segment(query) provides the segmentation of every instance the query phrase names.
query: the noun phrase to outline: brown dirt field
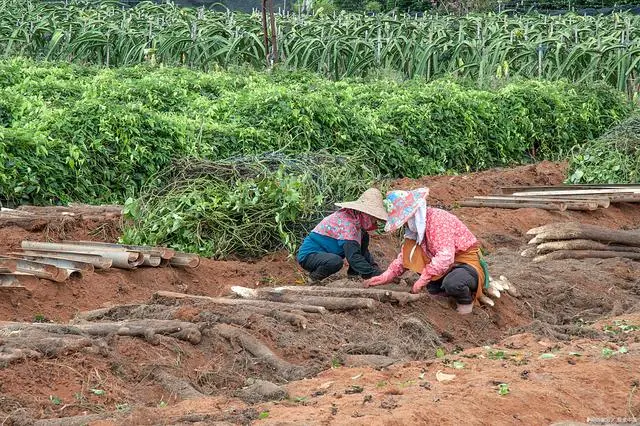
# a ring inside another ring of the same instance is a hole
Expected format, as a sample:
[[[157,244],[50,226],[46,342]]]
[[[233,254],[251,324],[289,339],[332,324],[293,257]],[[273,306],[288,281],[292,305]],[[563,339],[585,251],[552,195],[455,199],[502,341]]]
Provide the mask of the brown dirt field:
[[[402,307],[379,303],[374,310],[305,315],[309,323],[305,330],[245,308],[213,306],[202,302],[152,300],[153,292],[163,290],[210,296],[226,295],[232,285],[252,287],[300,284],[303,274],[284,252],[253,262],[207,260],[196,270],[142,268],[134,271],[108,270],[59,284],[37,279],[23,280],[23,290],[0,289],[0,321],[33,321],[36,317],[64,324],[81,311],[126,304],[146,304],[151,306],[140,318],[175,319],[197,323],[202,330],[202,340],[196,345],[166,335],[156,340],[112,335],[94,340],[82,349],[64,349],[49,357],[13,362],[0,369],[0,424],[32,424],[36,420],[103,413],[104,419],[88,418],[78,424],[251,424],[547,424],[562,420],[586,421],[587,417],[640,417],[640,330],[604,332],[618,318],[640,327],[640,263],[619,259],[533,263],[519,254],[527,242],[526,230],[551,222],[576,221],[623,229],[640,227],[640,208],[623,204],[594,212],[551,212],[534,209],[513,210],[464,208],[452,209],[486,245],[492,276],[507,275],[523,295],[517,299],[504,295],[493,308],[476,308],[471,316],[459,317],[448,305],[427,299]],[[460,176],[443,176],[395,182],[397,188],[430,187],[430,204],[451,208],[464,197],[496,192],[500,185],[559,184],[565,178],[565,164],[547,163]],[[107,241],[117,240],[118,222],[76,223],[60,228],[49,227],[31,232],[16,227],[0,228],[0,253],[17,249],[22,240],[92,239]],[[287,362],[304,367],[306,380],[291,380],[216,332],[215,324],[234,324],[250,333]],[[261,379],[284,385],[290,397],[281,402],[245,403],[238,396],[248,379]],[[159,369],[190,384],[203,397],[186,400],[157,379]],[[389,357],[398,362],[388,368],[346,367],[357,353]],[[393,259],[397,249],[396,237],[373,237],[372,251],[385,263]],[[434,376],[438,370],[457,375],[452,382],[438,382]],[[0,334],[0,356],[12,336]],[[508,383],[509,395],[498,395],[498,383]],[[110,320],[130,319],[127,312],[115,312]],[[447,355],[436,359],[436,348],[443,348]],[[554,353],[553,359],[540,359],[541,353]],[[492,360],[500,348],[506,354]]]

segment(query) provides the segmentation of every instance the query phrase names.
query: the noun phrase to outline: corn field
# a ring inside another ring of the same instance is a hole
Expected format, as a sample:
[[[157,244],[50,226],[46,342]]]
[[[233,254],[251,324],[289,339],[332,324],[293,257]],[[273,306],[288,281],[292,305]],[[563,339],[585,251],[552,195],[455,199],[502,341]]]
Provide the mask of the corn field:
[[[621,14],[599,17],[523,15],[446,16],[400,17],[386,15],[373,17],[343,13],[335,16],[315,17],[292,15],[277,15],[277,44],[281,63],[287,68],[317,71],[334,79],[355,76],[364,76],[382,69],[396,71],[409,78],[431,79],[451,74],[484,82],[488,78],[515,76],[576,81],[605,81],[632,94],[638,91],[637,80],[640,69],[640,16]],[[265,67],[265,51],[259,14],[220,13],[205,9],[187,9],[168,4],[142,3],[133,8],[125,8],[116,2],[102,2],[98,5],[72,1],[54,3],[25,0],[0,0],[0,52],[5,57],[17,56],[116,67],[148,62],[191,67],[202,70],[234,66]]]

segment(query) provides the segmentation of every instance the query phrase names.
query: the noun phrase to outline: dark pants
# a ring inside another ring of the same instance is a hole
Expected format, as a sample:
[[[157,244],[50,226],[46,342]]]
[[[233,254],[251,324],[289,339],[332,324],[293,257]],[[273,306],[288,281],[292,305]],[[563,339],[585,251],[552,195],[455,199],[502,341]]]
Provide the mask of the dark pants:
[[[315,280],[321,280],[340,271],[343,266],[344,262],[343,258],[338,255],[330,253],[310,253],[300,264],[306,271],[310,272],[310,277]]]
[[[442,278],[439,280],[430,282],[427,286],[427,291],[432,294],[438,294],[443,292],[448,296],[454,297],[458,304],[469,304],[473,303],[474,297],[478,284],[478,275],[475,269],[469,265],[462,264],[455,267]]]
[[[310,277],[315,280],[321,280],[340,271],[344,263],[343,257],[332,253],[317,252],[309,254],[300,264],[306,271],[310,272]],[[368,249],[370,238],[367,232],[363,232],[360,247],[360,253],[369,264],[377,268],[377,265]],[[350,267],[347,272],[348,276],[359,276],[360,274]],[[372,277],[368,275],[362,275],[365,280]]]

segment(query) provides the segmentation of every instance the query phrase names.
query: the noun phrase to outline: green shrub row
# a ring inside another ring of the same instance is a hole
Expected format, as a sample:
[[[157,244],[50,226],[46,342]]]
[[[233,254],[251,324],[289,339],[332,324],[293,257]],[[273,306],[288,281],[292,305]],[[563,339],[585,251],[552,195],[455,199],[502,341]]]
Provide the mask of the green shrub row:
[[[566,155],[573,146],[596,137],[631,111],[623,95],[602,85],[533,81],[514,82],[493,90],[479,90],[447,79],[426,84],[419,81],[398,82],[390,79],[331,82],[312,74],[284,72],[260,73],[242,69],[204,73],[181,68],[143,67],[106,69],[14,59],[0,63],[0,198],[10,201],[47,204],[72,201],[95,202],[120,202],[139,191],[142,185],[177,159],[184,157],[216,160],[234,156],[275,152],[296,154],[323,150],[330,154],[362,154],[385,175],[415,177],[427,174],[467,171],[530,161],[532,156],[548,159]]]

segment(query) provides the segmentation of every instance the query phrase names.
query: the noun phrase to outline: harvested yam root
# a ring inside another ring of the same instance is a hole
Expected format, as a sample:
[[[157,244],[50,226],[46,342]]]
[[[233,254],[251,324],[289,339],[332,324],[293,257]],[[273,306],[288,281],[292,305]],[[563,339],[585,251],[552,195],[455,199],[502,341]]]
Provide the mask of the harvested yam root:
[[[307,287],[288,286],[284,287],[268,288],[253,291],[257,292],[255,297],[260,298],[260,295],[264,293],[281,295],[286,294],[304,296],[318,296],[348,298],[369,298],[379,302],[398,303],[402,305],[420,300],[425,295],[416,294],[412,294],[408,292],[394,291],[389,290],[337,287]]]
[[[589,250],[559,250],[537,257],[532,260],[536,263],[553,260],[576,259],[596,258],[600,259],[615,258],[626,258],[636,260],[640,260],[640,253],[632,252],[607,251]]]
[[[142,337],[153,343],[157,342],[159,334],[169,336],[195,344],[200,343],[202,336],[200,330],[197,325],[187,322],[167,320],[134,320],[130,321],[93,323],[83,323],[70,326],[61,324],[0,322],[0,337],[2,341],[0,352],[0,363],[8,363],[27,358],[51,357],[93,346],[100,343],[91,337],[102,337],[112,335]]]
[[[328,294],[335,294],[333,289],[327,289],[326,293],[319,295],[305,295],[306,291],[283,291],[264,289],[266,290],[256,290],[244,287],[234,286],[231,290],[237,295],[246,299],[263,300],[286,303],[314,305],[323,307],[331,311],[346,311],[358,309],[372,309],[375,305],[375,300],[363,297],[338,297],[328,296]],[[352,289],[346,289],[352,294]]]
[[[274,370],[286,380],[296,380],[305,376],[305,369],[300,366],[292,364],[282,359],[256,338],[242,329],[237,327],[225,324],[217,324],[214,328],[221,336],[237,344],[249,353]]]
[[[152,374],[153,378],[165,389],[172,395],[174,395],[182,399],[195,399],[204,397],[204,395],[198,391],[187,381],[174,376],[162,369],[159,368],[154,370]]]
[[[249,305],[275,309],[285,311],[301,311],[311,313],[325,313],[326,309],[321,306],[316,306],[305,304],[268,302],[263,300],[247,299],[217,298],[212,297],[164,291],[159,291],[154,294],[153,301],[161,302],[164,300],[179,300],[183,299],[200,300],[215,304],[233,306],[240,306]]]

